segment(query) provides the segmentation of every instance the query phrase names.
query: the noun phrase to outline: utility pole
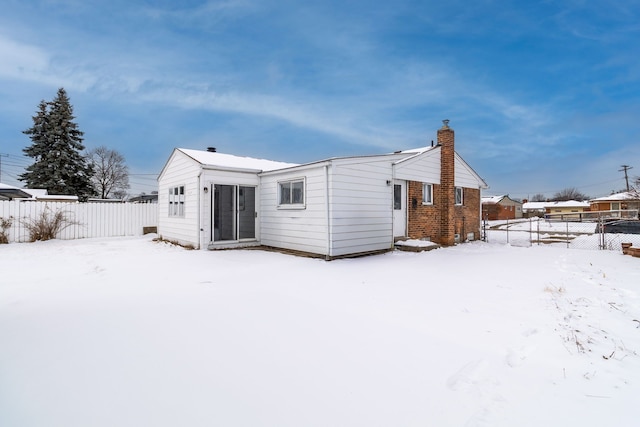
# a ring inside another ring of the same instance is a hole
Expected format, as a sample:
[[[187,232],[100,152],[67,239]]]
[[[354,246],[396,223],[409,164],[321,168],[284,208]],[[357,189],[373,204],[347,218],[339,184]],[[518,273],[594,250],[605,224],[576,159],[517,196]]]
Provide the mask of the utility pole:
[[[626,184],[626,188],[627,192],[630,191],[629,183],[628,180],[628,176],[627,172],[628,170],[633,168],[633,167],[626,165],[621,165],[622,169],[618,170],[624,172]]]

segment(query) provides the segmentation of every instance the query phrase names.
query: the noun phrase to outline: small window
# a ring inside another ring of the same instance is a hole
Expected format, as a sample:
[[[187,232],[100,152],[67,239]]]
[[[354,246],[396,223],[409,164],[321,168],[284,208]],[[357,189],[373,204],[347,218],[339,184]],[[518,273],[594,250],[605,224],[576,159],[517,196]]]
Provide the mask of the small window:
[[[423,183],[423,204],[428,205],[432,205],[433,203],[433,184],[429,184],[425,183],[424,185]]]
[[[305,185],[305,179],[295,179],[297,180],[284,181],[278,182],[279,194],[279,206],[294,206],[299,207],[304,206],[305,198],[304,199]]]
[[[455,187],[455,205],[462,205],[463,203],[463,188],[461,187]]]
[[[185,199],[185,185],[169,188],[169,208],[168,212],[169,216],[177,216],[184,217]]]
[[[394,199],[394,210],[401,210],[402,208],[402,185],[398,184],[394,184],[394,195],[393,193]]]

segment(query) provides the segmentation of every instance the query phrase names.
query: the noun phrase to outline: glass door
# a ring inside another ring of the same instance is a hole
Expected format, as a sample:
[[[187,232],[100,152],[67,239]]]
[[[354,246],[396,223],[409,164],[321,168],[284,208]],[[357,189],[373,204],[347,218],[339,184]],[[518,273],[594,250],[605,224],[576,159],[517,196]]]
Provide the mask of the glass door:
[[[255,199],[255,187],[248,187],[238,186],[238,229],[239,239],[251,239],[255,238],[255,224],[256,220]]]
[[[243,239],[255,239],[256,220],[255,201],[255,187],[215,184],[214,186],[212,205],[213,212],[212,219],[212,241],[216,242],[223,241],[235,241]]]
[[[220,241],[237,240],[236,235],[235,208],[236,202],[235,198],[236,186],[230,185],[221,185],[215,184],[213,198],[213,241]]]

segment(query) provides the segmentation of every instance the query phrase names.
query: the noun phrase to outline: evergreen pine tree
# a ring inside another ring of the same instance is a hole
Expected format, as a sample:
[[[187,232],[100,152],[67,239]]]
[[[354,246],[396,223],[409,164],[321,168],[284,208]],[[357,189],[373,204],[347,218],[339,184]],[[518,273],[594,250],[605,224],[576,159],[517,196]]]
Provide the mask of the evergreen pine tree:
[[[33,117],[33,126],[22,133],[28,134],[32,141],[32,145],[23,150],[26,154],[34,159],[34,163],[26,168],[26,172],[18,178],[23,181],[31,188],[46,188],[50,194],[69,195],[77,195],[81,201],[96,193],[91,184],[93,169],[82,154],[85,147],[82,143],[83,135],[74,121],[73,109],[65,90],[60,87],[54,100],[50,102],[40,101],[38,112]]]

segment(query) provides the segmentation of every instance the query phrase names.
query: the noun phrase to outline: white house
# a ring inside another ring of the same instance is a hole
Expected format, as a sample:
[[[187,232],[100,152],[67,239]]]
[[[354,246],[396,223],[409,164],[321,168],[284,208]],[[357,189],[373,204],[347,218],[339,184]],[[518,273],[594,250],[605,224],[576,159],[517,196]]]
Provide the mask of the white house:
[[[445,124],[438,132],[438,145],[419,149],[380,155],[335,158],[299,165],[221,154],[214,150],[203,151],[178,148],[174,150],[159,176],[159,212],[158,233],[161,238],[202,249],[208,249],[261,245],[306,252],[330,258],[392,249],[396,239],[407,238],[429,239],[445,245],[479,238],[480,220],[480,191],[487,185],[454,150],[454,132]]]

